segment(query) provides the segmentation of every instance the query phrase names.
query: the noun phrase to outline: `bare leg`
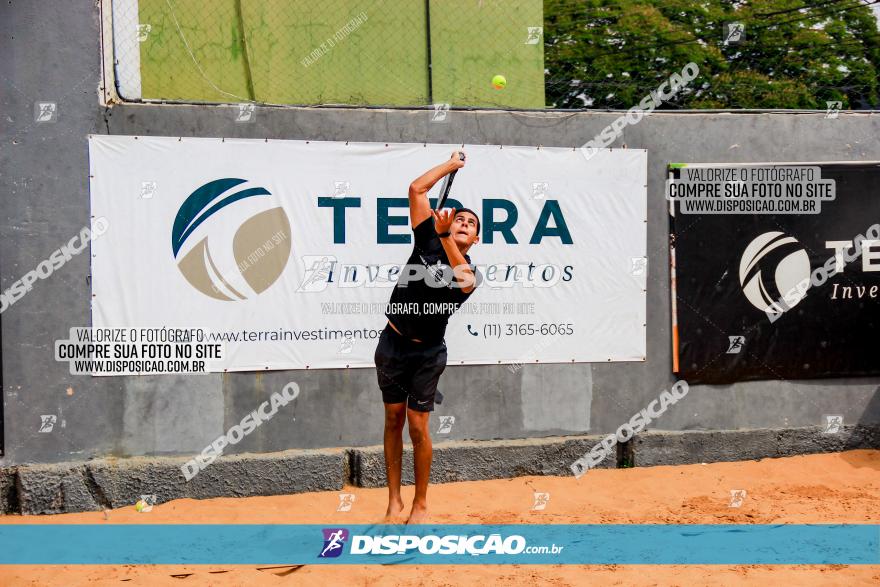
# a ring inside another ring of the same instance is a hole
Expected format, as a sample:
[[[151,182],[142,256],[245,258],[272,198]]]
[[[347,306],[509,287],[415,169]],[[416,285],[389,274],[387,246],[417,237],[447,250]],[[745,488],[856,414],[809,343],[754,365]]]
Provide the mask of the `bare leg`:
[[[430,412],[421,412],[407,409],[407,417],[409,421],[409,431],[413,446],[415,477],[415,495],[410,516],[407,523],[424,523],[427,518],[427,494],[432,458],[432,443],[429,428]]]
[[[386,470],[386,476],[388,481],[389,501],[386,513],[386,521],[393,521],[390,519],[402,512],[404,505],[400,494],[401,486],[401,476],[403,445],[402,433],[406,417],[406,403],[385,404],[384,451]]]

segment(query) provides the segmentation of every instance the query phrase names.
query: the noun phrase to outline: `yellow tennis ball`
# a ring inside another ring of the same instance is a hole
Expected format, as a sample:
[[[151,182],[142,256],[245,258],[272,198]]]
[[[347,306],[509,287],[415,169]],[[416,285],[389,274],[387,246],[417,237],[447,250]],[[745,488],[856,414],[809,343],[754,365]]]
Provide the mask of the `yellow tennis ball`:
[[[140,500],[136,503],[135,508],[137,512],[142,512],[145,508],[147,504],[144,500]]]
[[[492,84],[495,89],[502,89],[506,86],[507,82],[505,76],[499,74],[492,77]]]

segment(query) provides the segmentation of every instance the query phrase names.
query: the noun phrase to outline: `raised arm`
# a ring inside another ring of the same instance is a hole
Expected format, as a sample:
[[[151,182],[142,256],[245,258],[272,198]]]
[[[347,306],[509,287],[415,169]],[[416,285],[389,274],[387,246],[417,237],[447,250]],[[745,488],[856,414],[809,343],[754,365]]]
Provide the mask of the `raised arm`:
[[[443,248],[446,253],[453,271],[453,275],[464,293],[471,293],[476,286],[476,278],[472,270],[450,234],[448,233],[455,217],[456,211],[454,208],[450,210],[446,209],[440,212],[432,211],[435,221],[435,228],[438,234],[447,234],[439,239]]]
[[[460,160],[458,155],[459,151],[454,151],[449,160],[429,170],[412,182],[409,188],[409,202],[411,225],[414,228],[433,214],[427,195],[428,191],[441,179],[448,174],[464,166],[465,162]]]

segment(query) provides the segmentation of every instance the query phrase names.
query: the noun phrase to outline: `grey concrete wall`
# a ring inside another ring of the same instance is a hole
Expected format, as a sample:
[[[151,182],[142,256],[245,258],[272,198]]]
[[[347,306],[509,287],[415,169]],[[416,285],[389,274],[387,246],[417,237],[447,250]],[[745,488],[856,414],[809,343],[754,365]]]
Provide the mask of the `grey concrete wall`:
[[[101,108],[96,94],[100,81],[99,18],[91,2],[36,1],[0,5],[0,40],[3,126],[0,130],[0,285],[4,290],[89,223],[87,133],[258,138],[528,145],[580,147],[618,115],[611,113],[452,112],[448,124],[431,124],[425,111],[260,108],[253,124],[235,124],[233,107],[134,105]],[[224,375],[100,378],[69,375],[67,365],[53,361],[53,344],[73,326],[90,325],[89,258],[83,252],[1,314],[5,453],[0,465],[77,461],[106,456],[185,455],[197,452],[289,380],[297,381],[303,391],[295,403],[234,448],[237,453],[374,445],[381,439],[382,407],[373,369],[228,374]],[[609,433],[675,381],[671,374],[667,231],[663,184],[666,164],[671,161],[719,162],[880,159],[880,115],[842,114],[836,121],[819,114],[654,114],[627,130],[616,145],[649,150],[648,254],[649,258],[647,362],[629,363],[527,366],[514,375],[503,366],[448,367],[440,386],[447,398],[436,414],[457,417],[451,434],[435,437],[437,442]],[[667,412],[654,428],[676,431],[817,426],[825,413],[843,413],[846,424],[880,422],[879,378],[857,378],[814,381],[780,381],[692,387],[687,399]],[[33,118],[34,101],[56,101],[60,108],[56,123],[36,124]],[[57,414],[58,422],[51,434],[38,432],[41,414]]]
[[[0,467],[0,513],[49,514],[119,508],[132,505],[147,494],[157,504],[185,497],[199,499],[227,496],[240,497],[338,490],[347,485],[369,488],[387,486],[382,446],[343,449],[293,450],[252,455],[222,456],[188,482],[181,471],[187,457],[138,457],[127,459],[94,459],[89,461]],[[818,453],[880,448],[880,426],[844,426],[832,434],[819,427],[764,430],[665,432],[645,432],[617,448],[592,468],[599,469],[686,464],[771,458]],[[588,435],[510,440],[445,442],[437,446],[431,471],[431,484],[542,475],[570,476],[570,465],[602,440],[602,436]],[[402,484],[413,485],[412,449],[406,446],[403,456]],[[586,484],[594,473],[587,471],[581,481]]]

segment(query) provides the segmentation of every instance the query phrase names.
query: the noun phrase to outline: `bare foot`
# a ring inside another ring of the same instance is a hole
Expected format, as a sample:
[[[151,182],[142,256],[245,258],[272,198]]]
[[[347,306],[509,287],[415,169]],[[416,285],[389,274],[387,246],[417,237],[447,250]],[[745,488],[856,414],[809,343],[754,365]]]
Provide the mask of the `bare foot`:
[[[387,523],[396,521],[395,518],[399,516],[402,512],[404,508],[403,500],[399,497],[395,499],[389,499],[389,504],[387,510],[386,509],[385,522]]]
[[[409,519],[407,520],[407,524],[422,524],[426,522],[428,518],[428,513],[427,506],[424,504],[414,502],[412,508]]]

